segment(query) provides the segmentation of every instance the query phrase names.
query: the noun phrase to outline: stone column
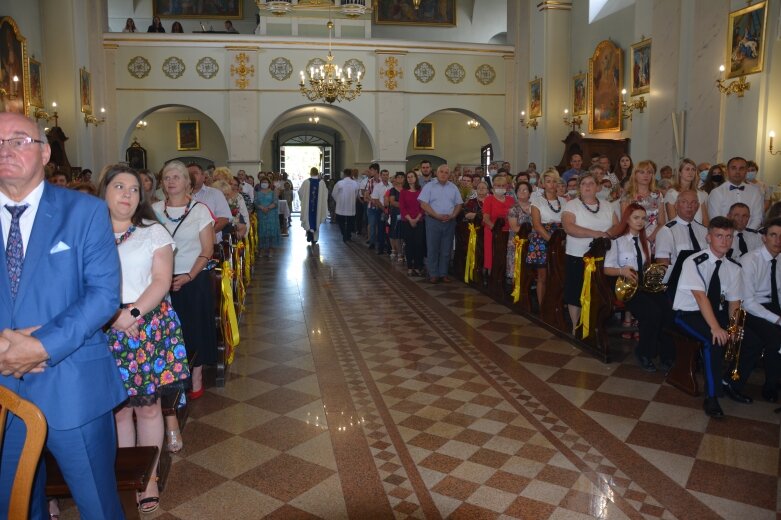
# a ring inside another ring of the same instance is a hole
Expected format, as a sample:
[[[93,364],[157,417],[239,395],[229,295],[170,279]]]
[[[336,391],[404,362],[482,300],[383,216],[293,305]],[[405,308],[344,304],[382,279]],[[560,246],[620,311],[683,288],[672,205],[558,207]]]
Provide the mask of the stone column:
[[[258,83],[260,48],[255,46],[227,47],[227,64],[230,77],[228,85],[228,125],[224,130],[228,151],[228,164],[232,171],[245,170],[253,175],[257,173],[260,163],[261,147],[259,129],[260,112]],[[271,165],[264,165],[268,170]]]

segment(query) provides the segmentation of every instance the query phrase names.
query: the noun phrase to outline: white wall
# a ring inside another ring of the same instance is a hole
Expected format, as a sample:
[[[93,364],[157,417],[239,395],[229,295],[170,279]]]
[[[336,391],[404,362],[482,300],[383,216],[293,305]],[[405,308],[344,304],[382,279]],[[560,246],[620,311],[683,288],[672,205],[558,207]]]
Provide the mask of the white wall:
[[[423,120],[433,122],[435,134],[434,144],[435,148],[431,150],[420,150],[413,147],[413,134],[410,134],[407,146],[407,157],[421,155],[433,155],[443,158],[452,166],[459,164],[480,164],[480,147],[490,143],[490,139],[482,126],[476,129],[470,129],[465,123],[471,118],[467,115],[450,111],[432,113]]]

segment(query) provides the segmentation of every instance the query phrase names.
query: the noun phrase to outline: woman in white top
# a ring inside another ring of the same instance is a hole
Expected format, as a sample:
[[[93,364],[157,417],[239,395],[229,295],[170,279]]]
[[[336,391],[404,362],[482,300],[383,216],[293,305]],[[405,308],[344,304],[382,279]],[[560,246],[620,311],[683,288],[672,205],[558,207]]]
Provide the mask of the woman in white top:
[[[564,300],[568,307],[574,334],[580,317],[581,310],[580,297],[584,276],[584,267],[583,256],[589,249],[592,240],[598,238],[609,237],[607,231],[618,222],[611,204],[600,201],[596,196],[598,188],[596,177],[591,173],[585,173],[579,177],[579,197],[566,203],[562,212],[562,225],[567,234],[566,245],[566,261],[564,295]]]
[[[531,200],[531,211],[532,231],[529,236],[529,244],[526,263],[537,270],[537,286],[536,290],[538,303],[541,304],[545,295],[547,272],[547,245],[554,231],[561,227],[562,211],[568,201],[562,197],[558,196],[559,176],[558,171],[554,168],[548,168],[542,175],[542,185],[543,191],[534,195]]]
[[[121,264],[122,278],[122,307],[115,317],[108,334],[108,341],[129,396],[127,404],[115,413],[117,427],[118,447],[153,446],[163,449],[164,423],[159,397],[161,388],[190,377],[180,322],[168,298],[174,255],[174,242],[167,230],[157,222],[146,200],[140,175],[126,166],[116,165],[108,168],[100,186],[100,195],[108,205]],[[139,494],[139,509],[147,514],[159,507],[159,493],[154,473],[145,491]]]
[[[624,210],[621,221],[616,230],[616,237],[612,242],[611,247],[606,254],[604,264],[604,274],[615,277],[620,276],[634,281],[639,285],[635,295],[624,304],[638,320],[639,330],[639,340],[634,351],[642,368],[649,372],[656,372],[656,367],[653,361],[659,355],[661,369],[666,372],[672,367],[675,354],[673,342],[665,332],[666,326],[672,323],[672,309],[665,292],[655,293],[643,291],[643,270],[648,264],[651,258],[649,244],[646,234],[646,210],[638,203],[631,203]]]
[[[173,276],[171,287],[171,300],[181,319],[188,357],[191,361],[192,379],[192,390],[188,397],[193,400],[201,397],[203,393],[202,378],[202,365],[216,362],[216,331],[214,323],[214,299],[212,285],[208,274],[204,269],[212,257],[214,246],[214,220],[208,208],[189,196],[194,183],[185,165],[179,161],[170,161],[163,170],[162,180],[167,200],[154,203],[153,208],[158,219],[171,234],[176,243]]]
[[[690,190],[696,191],[700,207],[694,217],[695,220],[707,227],[709,220],[709,216],[707,212],[707,202],[708,194],[703,190],[698,188],[699,181],[698,177],[697,166],[692,159],[685,158],[680,163],[677,174],[677,179],[672,188],[667,191],[664,200],[666,207],[668,222],[677,217],[675,206],[679,193]]]

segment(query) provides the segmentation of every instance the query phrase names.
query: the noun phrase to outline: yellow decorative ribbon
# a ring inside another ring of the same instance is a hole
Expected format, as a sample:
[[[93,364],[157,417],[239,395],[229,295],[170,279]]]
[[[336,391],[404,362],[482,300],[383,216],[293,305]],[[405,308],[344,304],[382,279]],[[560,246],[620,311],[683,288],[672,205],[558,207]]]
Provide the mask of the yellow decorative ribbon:
[[[474,279],[475,259],[475,255],[477,240],[477,231],[474,223],[468,224],[469,233],[464,280],[467,283]]]
[[[243,263],[243,267],[244,285],[249,286],[251,282],[251,271],[252,253],[251,255],[252,248],[246,246],[250,242],[246,236],[242,243],[244,251]]]
[[[517,236],[515,236],[513,241],[515,248],[514,261],[513,278],[514,288],[512,294],[514,304],[518,302],[520,298],[521,288],[522,256],[522,250],[528,239],[521,239]]]
[[[222,277],[221,281],[222,303],[220,311],[222,332],[225,344],[228,349],[227,364],[233,363],[235,349],[238,345],[240,340],[238,322],[234,306],[232,280],[234,273],[230,266],[230,262],[226,261],[222,263]]]
[[[584,339],[588,337],[590,333],[590,315],[592,274],[596,271],[596,262],[605,260],[603,257],[598,258],[592,257],[584,257],[584,276],[582,289],[580,298],[581,308],[580,320],[578,326],[582,326],[582,338]]]

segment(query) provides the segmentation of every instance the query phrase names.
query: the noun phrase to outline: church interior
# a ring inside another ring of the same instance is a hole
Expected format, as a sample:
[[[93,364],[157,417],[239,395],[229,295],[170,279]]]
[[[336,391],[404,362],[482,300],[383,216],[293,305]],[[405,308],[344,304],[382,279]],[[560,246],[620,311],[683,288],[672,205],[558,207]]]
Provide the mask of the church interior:
[[[373,162],[392,172],[409,172],[425,161],[463,171],[509,162],[512,176],[528,168],[567,170],[576,149],[586,164],[594,153],[677,167],[684,158],[714,166],[738,156],[754,162],[770,203],[781,201],[781,158],[774,146],[775,131],[781,132],[781,101],[772,97],[781,81],[781,0],[24,0],[0,0],[0,98],[7,111],[25,112],[59,144],[53,160],[69,180],[120,161],[158,173],[172,159],[248,172],[287,172],[296,190],[313,165],[335,180],[345,168],[365,171]],[[722,398],[725,419],[705,416],[695,381],[692,394],[669,383],[662,372],[641,371],[632,353],[632,340],[611,336],[609,346],[585,344],[496,298],[480,283],[429,284],[409,276],[403,263],[374,254],[360,240],[345,244],[333,220],[322,224],[318,244],[307,244],[295,201],[290,228],[271,258],[256,256],[239,321],[240,340],[228,365],[208,373],[206,393],[180,412],[184,448],[164,456],[159,508],[142,519],[297,518],[768,519],[781,515],[781,418],[777,404],[761,399],[761,374],[754,374],[745,390],[755,401],[748,406]],[[343,98],[333,100],[314,92],[313,80],[332,60],[349,77]],[[61,519],[79,518],[73,502],[64,495],[59,501]],[[759,36],[743,36],[741,26],[759,19]],[[150,32],[156,17],[166,32]],[[122,31],[131,18],[138,32]]]

